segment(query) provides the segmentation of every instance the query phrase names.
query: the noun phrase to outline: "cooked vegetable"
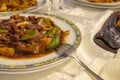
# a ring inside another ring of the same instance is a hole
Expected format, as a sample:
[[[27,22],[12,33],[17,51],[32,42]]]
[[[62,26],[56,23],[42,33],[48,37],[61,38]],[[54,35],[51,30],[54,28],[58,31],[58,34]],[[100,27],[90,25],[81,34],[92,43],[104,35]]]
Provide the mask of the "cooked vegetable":
[[[38,32],[37,30],[27,30],[24,36],[21,37],[21,40],[25,40],[32,39],[36,37]]]
[[[46,34],[47,35],[54,35],[58,33],[56,32],[60,31],[56,28],[51,28],[53,29],[48,30]]]
[[[56,36],[56,38],[55,36],[49,46],[49,49],[52,49],[58,46],[60,41],[60,40],[59,36]]]
[[[0,32],[0,34],[5,33],[7,33],[9,31],[5,29],[1,29]]]
[[[17,26],[29,24],[29,22],[28,21],[25,21],[21,22],[15,25]]]
[[[10,57],[14,55],[14,49],[12,48],[2,47],[4,48],[0,48],[0,53],[3,57],[4,56]]]
[[[50,25],[51,23],[49,18],[45,18],[43,21],[45,24]]]

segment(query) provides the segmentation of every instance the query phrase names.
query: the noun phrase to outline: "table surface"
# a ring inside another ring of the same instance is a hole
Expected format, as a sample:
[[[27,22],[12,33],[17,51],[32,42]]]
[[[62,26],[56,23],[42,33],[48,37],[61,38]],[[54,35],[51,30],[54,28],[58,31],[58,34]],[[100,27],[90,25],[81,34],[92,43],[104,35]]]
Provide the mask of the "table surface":
[[[0,73],[0,80],[77,80],[77,76],[81,73],[82,67],[77,63],[75,62],[77,61],[71,59],[63,63],[62,64],[47,70],[42,71],[28,74],[4,74]],[[116,10],[118,9],[106,9],[94,8],[81,5],[77,3],[73,2],[73,0],[64,0],[65,2],[64,7],[65,5],[65,9],[63,10],[57,11],[53,11],[52,14],[55,14],[63,17],[67,19],[72,21],[72,22],[78,26],[85,26],[83,27],[80,27],[81,31],[82,29],[83,37],[85,32],[86,33],[88,31],[84,31],[86,28],[85,27],[88,27],[88,26],[85,25],[88,24],[86,25],[92,25],[93,22],[101,16],[101,14],[107,13],[107,11],[111,11],[111,12]],[[90,55],[88,55],[82,54],[81,50],[77,50],[78,54],[79,52],[81,56],[79,56],[82,61],[87,65],[91,64],[89,63],[96,57],[90,57],[96,54]],[[36,11],[38,12],[47,12],[48,6],[48,4],[39,10]],[[88,30],[90,30],[92,27],[89,26],[90,27],[88,28],[87,29]],[[58,4],[56,0],[55,4]],[[109,55],[110,57],[114,55]],[[103,56],[99,55],[102,56],[98,58],[100,58]],[[3,15],[1,14],[0,14],[1,16]]]

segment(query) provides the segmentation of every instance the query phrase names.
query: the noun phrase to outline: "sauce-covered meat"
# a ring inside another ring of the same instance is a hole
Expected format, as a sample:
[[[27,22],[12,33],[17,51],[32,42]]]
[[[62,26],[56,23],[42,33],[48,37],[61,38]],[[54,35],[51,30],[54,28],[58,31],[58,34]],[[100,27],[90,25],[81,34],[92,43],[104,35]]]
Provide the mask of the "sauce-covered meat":
[[[66,37],[69,33],[69,30],[65,31],[63,31],[56,25],[54,23],[50,18],[41,17],[29,16],[27,17],[16,14],[11,16],[10,19],[4,19],[0,21],[0,55],[3,56],[11,58],[18,58],[31,56],[47,53],[52,51],[60,45],[64,43],[65,43],[65,35]]]

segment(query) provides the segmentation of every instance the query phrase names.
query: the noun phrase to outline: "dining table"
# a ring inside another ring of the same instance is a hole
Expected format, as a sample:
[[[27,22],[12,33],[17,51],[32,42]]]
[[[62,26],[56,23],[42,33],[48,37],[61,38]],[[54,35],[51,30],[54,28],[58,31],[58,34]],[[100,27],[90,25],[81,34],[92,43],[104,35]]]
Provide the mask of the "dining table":
[[[104,50],[98,46],[94,43],[93,38],[96,32],[104,23],[111,14],[116,11],[119,11],[120,7],[120,6],[116,8],[109,7],[105,8],[91,6],[89,5],[82,4],[75,0],[64,0],[64,5],[63,3],[64,8],[63,9],[59,9],[59,0],[54,0],[53,6],[58,9],[48,11],[48,10],[51,4],[48,1],[50,0],[46,0],[46,3],[42,6],[31,10],[20,12],[19,13],[25,13],[23,14],[30,13],[38,13],[36,14],[42,13],[46,13],[56,15],[64,18],[70,21],[78,27],[81,33],[81,37],[82,36],[80,44],[77,49],[76,52],[80,60],[86,64],[92,71],[99,75],[105,80],[120,80],[120,57],[119,50],[117,54],[117,55],[111,52]],[[49,67],[48,69],[37,71],[30,73],[11,74],[5,73],[0,72],[0,80],[95,80],[91,78],[91,77],[82,66],[78,64],[75,60],[70,58],[70,59],[52,67]],[[17,13],[18,12],[12,12],[8,13],[0,12],[0,18],[1,18],[8,15]]]

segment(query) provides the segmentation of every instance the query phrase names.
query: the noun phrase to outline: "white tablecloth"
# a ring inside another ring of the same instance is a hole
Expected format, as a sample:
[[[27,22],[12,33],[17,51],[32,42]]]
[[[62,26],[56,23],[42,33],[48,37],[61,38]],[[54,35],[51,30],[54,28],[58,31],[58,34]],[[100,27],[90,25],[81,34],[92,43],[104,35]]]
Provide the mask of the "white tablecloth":
[[[62,64],[50,69],[38,72],[26,74],[4,74],[0,73],[0,80],[92,80],[91,78],[85,71],[75,60],[71,59]],[[96,54],[97,56],[97,53],[89,54],[88,56],[88,53],[86,54],[83,53],[81,49],[81,45],[80,45],[77,50],[77,54],[79,55],[79,58],[95,72],[101,76],[106,80],[119,80],[120,78],[119,73],[120,75],[120,71],[117,69],[120,69],[120,59],[119,61],[120,55],[118,54],[115,59],[114,57],[112,60],[113,54],[104,55],[104,59],[103,56],[103,55],[99,57],[93,56]],[[101,10],[89,8],[82,6],[80,7],[75,7],[70,9],[66,9],[62,11],[58,12],[54,12],[54,14],[64,17],[71,21],[78,26],[81,31],[83,38],[86,34],[86,33],[90,32],[97,22],[98,21],[100,21],[102,17],[100,16],[108,16],[114,11],[108,10]],[[42,9],[38,11],[43,11],[46,9]],[[103,67],[104,65],[106,66],[105,68]],[[102,72],[100,71],[103,70]]]

